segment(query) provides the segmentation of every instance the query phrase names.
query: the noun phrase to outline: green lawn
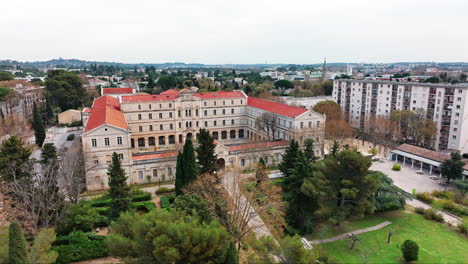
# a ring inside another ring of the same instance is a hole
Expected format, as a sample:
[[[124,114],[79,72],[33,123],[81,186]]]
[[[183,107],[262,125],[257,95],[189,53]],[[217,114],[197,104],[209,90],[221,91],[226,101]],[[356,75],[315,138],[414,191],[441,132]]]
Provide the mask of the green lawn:
[[[389,212],[346,223],[341,229],[331,228],[327,231],[324,237],[328,237],[358,229],[372,226],[387,220],[393,223],[379,230],[369,232],[357,235],[360,240],[352,251],[349,248],[350,242],[349,238],[330,243],[324,244],[324,248],[328,253],[331,260],[341,263],[367,263],[386,263],[402,263],[400,259],[401,255],[401,251],[399,247],[405,239],[411,239],[418,243],[419,247],[419,263],[468,263],[468,239],[460,234],[452,230],[446,225],[426,220],[422,216],[415,214],[400,212]],[[393,229],[396,230],[389,245],[387,239],[388,231]],[[319,238],[316,234],[312,239],[317,239]],[[321,245],[316,245],[315,248],[320,249]]]
[[[9,231],[7,226],[3,227],[0,227],[0,263],[7,263],[8,261],[8,233]]]

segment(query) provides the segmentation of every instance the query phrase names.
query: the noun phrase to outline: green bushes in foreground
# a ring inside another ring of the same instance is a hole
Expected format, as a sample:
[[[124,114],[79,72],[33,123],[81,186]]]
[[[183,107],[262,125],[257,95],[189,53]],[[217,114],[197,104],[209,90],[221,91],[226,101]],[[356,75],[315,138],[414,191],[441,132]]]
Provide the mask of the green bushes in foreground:
[[[107,246],[107,242],[105,237],[97,235],[93,233],[85,233],[81,231],[75,231],[66,236],[58,237],[52,249],[58,253],[59,255],[56,261],[57,264],[63,264],[67,263],[80,261],[94,259],[109,256],[109,251]]]
[[[421,192],[423,193],[418,193],[415,195],[417,199],[429,204],[432,204],[434,201],[434,199],[429,193],[425,192]]]

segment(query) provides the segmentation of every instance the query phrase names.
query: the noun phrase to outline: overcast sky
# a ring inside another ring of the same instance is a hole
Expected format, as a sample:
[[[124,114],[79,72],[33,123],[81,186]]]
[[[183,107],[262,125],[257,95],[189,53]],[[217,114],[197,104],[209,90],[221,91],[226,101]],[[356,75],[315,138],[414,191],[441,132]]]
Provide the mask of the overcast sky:
[[[0,59],[14,59],[22,61],[45,60],[61,57],[90,60],[135,63],[185,62],[190,63],[292,63],[305,64],[322,62],[325,56],[329,62],[386,62],[409,61],[468,61],[468,0],[322,0],[275,0],[269,1],[247,0],[124,0],[48,0],[6,0],[1,3],[0,27]]]

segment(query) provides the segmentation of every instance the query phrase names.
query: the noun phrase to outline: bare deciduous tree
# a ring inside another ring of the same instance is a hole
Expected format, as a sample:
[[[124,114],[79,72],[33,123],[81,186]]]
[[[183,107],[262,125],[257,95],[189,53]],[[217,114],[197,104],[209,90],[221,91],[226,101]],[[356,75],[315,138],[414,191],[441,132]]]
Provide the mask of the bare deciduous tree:
[[[31,159],[28,163],[24,165],[29,172],[28,176],[19,179],[15,177],[13,182],[11,184],[14,195],[25,208],[34,224],[35,230],[40,225],[41,225],[47,228],[57,220],[59,212],[63,205],[65,200],[63,195],[58,186],[59,171],[57,163],[55,159],[48,163],[42,163],[38,162],[34,159]],[[14,164],[12,164],[12,169],[14,169]]]
[[[61,177],[59,181],[60,188],[64,191],[65,198],[69,201],[76,204],[79,202],[79,196],[84,186],[85,178],[85,170],[84,159],[80,142],[78,139],[75,139],[72,145],[65,154],[60,164],[60,173]]]
[[[257,117],[256,122],[256,127],[265,132],[270,140],[274,140],[276,135],[276,132],[278,128],[277,118],[276,115],[270,112],[264,112],[261,116]]]

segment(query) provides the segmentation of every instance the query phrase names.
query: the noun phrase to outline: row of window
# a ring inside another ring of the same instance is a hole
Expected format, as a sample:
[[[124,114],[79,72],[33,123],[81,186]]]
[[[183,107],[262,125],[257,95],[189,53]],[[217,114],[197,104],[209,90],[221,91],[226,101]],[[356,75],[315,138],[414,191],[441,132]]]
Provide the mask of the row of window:
[[[109,137],[105,137],[104,140],[104,146],[109,146],[111,145],[111,141]],[[116,141],[117,145],[123,145],[123,141],[122,137],[118,136],[120,137],[116,137]],[[98,147],[98,140],[96,139],[91,139],[91,143],[92,147]]]
[[[165,108],[166,105],[161,103],[159,105],[159,109],[161,109]],[[149,103],[147,109],[153,109],[153,105]],[[230,102],[232,106],[233,105],[235,104],[235,100],[231,100]],[[217,106],[217,101],[213,101],[213,106]],[[142,110],[142,105],[138,105],[138,110]],[[222,103],[222,105],[227,105],[225,100],[223,100]],[[169,103],[168,106],[168,108],[172,108],[172,103]],[[206,100],[204,103],[204,106],[208,106],[208,104]],[[243,104],[243,100],[240,100],[240,104],[242,105]]]
[[[230,125],[235,125],[235,123],[236,123],[234,119],[230,120],[222,120],[222,125],[225,126],[229,124],[230,122]],[[193,127],[193,125],[192,121],[186,121],[185,124],[185,128],[189,128]],[[206,127],[210,127],[211,122],[205,121],[204,122],[204,126]],[[138,128],[138,132],[143,132],[145,131],[143,126],[139,126]],[[159,131],[163,131],[165,127],[162,123],[159,126]],[[149,125],[148,127],[148,131],[154,131],[154,129],[153,125]],[[218,124],[216,120],[212,122],[212,126],[216,127]],[[174,128],[173,124],[169,124],[169,130],[173,130]],[[195,127],[199,128],[199,121],[195,121]],[[182,122],[178,122],[178,128],[182,129]]]
[[[185,117],[191,117],[192,115],[192,111],[191,109],[187,109],[186,111],[185,109]],[[164,118],[164,113],[158,113],[159,120]],[[138,120],[143,120],[143,114],[138,114],[137,117]],[[148,119],[151,120],[153,119],[153,113],[149,113],[148,115]],[[173,118],[173,112],[168,112],[168,118]],[[223,115],[226,115],[227,112],[226,109],[222,109],[221,111]],[[212,110],[212,115],[217,115],[217,110]],[[235,110],[233,107],[230,111],[231,114],[235,114]],[[197,110],[199,109],[195,110],[195,116],[199,116],[199,111]],[[204,116],[208,116],[208,110],[204,110]],[[181,117],[181,110],[178,110],[178,117]],[[130,122],[131,119],[131,115],[127,115],[129,116],[127,117]]]

